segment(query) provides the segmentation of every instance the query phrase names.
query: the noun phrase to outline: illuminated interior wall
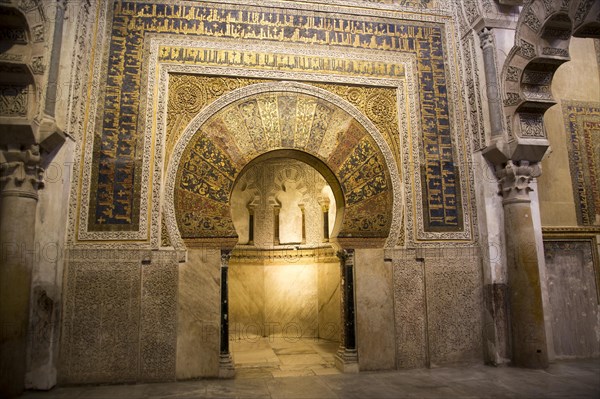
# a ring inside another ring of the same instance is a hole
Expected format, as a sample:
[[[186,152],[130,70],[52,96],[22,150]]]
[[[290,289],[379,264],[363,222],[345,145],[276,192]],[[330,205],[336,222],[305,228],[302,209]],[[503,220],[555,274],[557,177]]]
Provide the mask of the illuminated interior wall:
[[[301,337],[317,337],[337,341],[339,337],[340,313],[339,280],[339,263],[309,263],[290,259],[265,264],[251,264],[234,261],[230,262],[229,277],[230,311],[230,337],[235,340],[253,340],[258,336],[281,336],[293,339]]]
[[[325,179],[311,166],[293,159],[270,159],[254,165],[243,173],[237,181],[231,200],[232,218],[239,236],[239,245],[234,251],[229,267],[230,329],[233,339],[254,339],[258,336],[315,337],[339,340],[340,301],[339,294],[340,267],[331,250],[326,248],[324,229],[324,213],[328,214],[330,229],[335,223],[335,199]],[[252,229],[248,228],[251,220],[254,225]],[[252,240],[250,236],[250,230],[254,230]]]

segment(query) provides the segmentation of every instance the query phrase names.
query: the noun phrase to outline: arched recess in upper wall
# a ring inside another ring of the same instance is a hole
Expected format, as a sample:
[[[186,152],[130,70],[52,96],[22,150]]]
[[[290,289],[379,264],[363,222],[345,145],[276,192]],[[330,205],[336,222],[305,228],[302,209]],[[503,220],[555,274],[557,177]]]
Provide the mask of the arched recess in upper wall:
[[[400,229],[401,214],[400,177],[391,150],[373,123],[349,103],[333,94],[310,85],[292,82],[274,82],[250,85],[224,95],[200,112],[189,125],[176,145],[168,167],[163,207],[168,234],[174,247],[183,248],[195,242],[211,242],[232,245],[238,240],[231,219],[229,201],[234,182],[245,166],[258,156],[272,151],[289,149],[306,153],[323,163],[339,183],[343,193],[344,214],[337,239],[359,245],[383,246],[386,241],[395,242],[391,235]]]
[[[511,147],[510,159],[517,160],[540,161],[548,148],[543,121],[543,116],[547,109],[556,103],[551,94],[551,85],[554,74],[559,66],[570,59],[568,49],[571,36],[600,38],[600,2],[596,0],[532,0],[524,6],[517,24],[515,35],[515,43],[506,60],[502,72],[504,110],[507,121],[509,147]],[[510,142],[519,144],[510,146]]]

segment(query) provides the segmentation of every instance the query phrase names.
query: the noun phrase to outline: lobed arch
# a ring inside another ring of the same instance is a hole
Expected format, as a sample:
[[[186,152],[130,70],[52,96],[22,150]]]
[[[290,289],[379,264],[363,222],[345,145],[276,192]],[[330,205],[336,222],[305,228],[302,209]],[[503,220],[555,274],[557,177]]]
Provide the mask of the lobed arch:
[[[236,178],[253,160],[271,156],[289,156],[316,167],[325,178],[340,187],[338,204],[344,204],[344,216],[336,230],[338,240],[359,240],[363,245],[382,246],[394,240],[387,237],[398,231],[401,217],[400,177],[391,150],[374,124],[352,105],[334,94],[307,84],[292,82],[270,82],[250,85],[222,96],[199,113],[188,126],[175,146],[166,174],[163,208],[167,230],[173,246],[179,250],[200,243],[212,243],[218,246],[233,246],[237,240],[230,213],[229,200]]]
[[[519,18],[515,35],[515,44],[509,53],[502,71],[504,112],[507,119],[508,140],[519,144],[511,146],[512,154],[508,157],[517,160],[525,159],[535,162],[540,161],[548,148],[543,122],[543,116],[546,110],[556,103],[551,94],[551,85],[554,74],[560,65],[570,60],[568,49],[571,36],[600,38],[600,2],[593,0],[533,0],[524,6]]]

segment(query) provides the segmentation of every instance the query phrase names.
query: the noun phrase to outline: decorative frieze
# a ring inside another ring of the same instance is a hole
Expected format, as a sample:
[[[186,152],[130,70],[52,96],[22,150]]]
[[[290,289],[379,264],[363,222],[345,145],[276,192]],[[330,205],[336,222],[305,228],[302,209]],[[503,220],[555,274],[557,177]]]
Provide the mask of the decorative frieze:
[[[44,56],[35,56],[37,57],[32,57],[31,66],[32,72],[39,75],[44,73],[45,69],[45,66],[43,60]]]
[[[545,55],[552,56],[569,57],[569,53],[567,49],[551,47],[544,47],[542,50],[542,54]]]
[[[519,75],[520,77],[522,71],[521,69],[514,66],[509,66],[508,70],[507,71],[506,80],[516,82],[520,81],[519,80]]]
[[[583,22],[596,0],[581,0],[577,8],[574,19],[575,21],[575,25],[577,25]]]
[[[23,117],[27,115],[28,111],[28,87],[24,85],[2,85],[0,88],[0,116],[19,116]]]
[[[24,57],[23,56],[22,54],[7,53],[3,53],[1,54],[0,55],[0,60],[17,62],[22,61]]]
[[[42,25],[36,25],[31,28],[34,43],[35,42],[43,42],[44,40],[44,26]]]
[[[16,44],[27,44],[27,38],[26,33],[24,28],[18,27],[2,27],[0,30],[0,41],[4,41]]]
[[[523,73],[522,83],[540,85],[550,85],[553,76],[552,72],[544,71],[526,70],[524,74]]]
[[[538,32],[541,26],[541,22],[540,21],[535,14],[533,9],[529,8],[525,17],[525,23],[529,28],[535,32]]]
[[[520,127],[520,137],[541,138],[545,137],[543,122],[543,114],[533,114],[519,113]]]
[[[506,97],[504,100],[504,105],[507,106],[513,106],[519,103],[520,97],[518,93],[508,92],[507,94],[506,92]]]
[[[18,8],[22,10],[23,12],[27,12],[32,10],[37,7],[38,7],[39,3],[39,0],[18,0],[17,3]]]
[[[519,51],[521,56],[527,59],[532,59],[535,55],[535,49],[534,45],[522,39],[521,42]]]

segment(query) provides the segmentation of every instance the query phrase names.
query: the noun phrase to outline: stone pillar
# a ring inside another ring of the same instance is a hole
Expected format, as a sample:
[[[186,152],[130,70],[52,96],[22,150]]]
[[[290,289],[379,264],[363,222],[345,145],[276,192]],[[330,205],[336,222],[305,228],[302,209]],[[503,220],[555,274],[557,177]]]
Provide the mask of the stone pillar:
[[[46,93],[46,99],[44,111],[50,117],[54,118],[57,99],[57,91],[59,71],[60,53],[61,52],[65,6],[66,0],[61,1],[56,1],[55,6],[56,12],[54,16],[54,20],[55,24],[52,45],[52,50],[51,57],[48,69],[48,83]]]
[[[348,373],[356,373],[359,371],[358,360],[358,355],[356,345],[355,310],[354,285],[354,250],[350,249],[348,250],[340,251],[336,254],[340,260],[341,276],[341,312],[342,328],[340,340],[340,346],[335,356],[335,365],[340,371]]]
[[[512,345],[512,364],[517,367],[538,368],[548,368],[548,358],[538,257],[532,216],[531,201],[529,196],[531,179],[540,175],[539,164],[526,161],[509,161],[505,167],[499,167],[497,171],[503,203],[504,212],[506,243],[509,308]]]
[[[26,362],[27,337],[32,270],[36,255],[34,238],[38,189],[42,187],[42,169],[39,165],[41,160],[38,146],[34,145],[25,151],[9,149],[0,152],[0,235],[2,254],[0,264],[0,397],[11,397],[20,394],[24,389]]]
[[[235,374],[234,366],[229,349],[229,323],[228,300],[228,265],[231,254],[231,250],[221,250],[221,317],[220,340],[220,350],[219,373],[219,377],[224,378],[232,378]]]
[[[491,139],[501,137],[503,133],[503,124],[502,120],[504,115],[498,87],[497,72],[495,57],[495,53],[492,30],[485,28],[479,34],[481,47],[483,54],[483,60],[486,83],[486,89],[489,112],[489,116],[491,128]]]

